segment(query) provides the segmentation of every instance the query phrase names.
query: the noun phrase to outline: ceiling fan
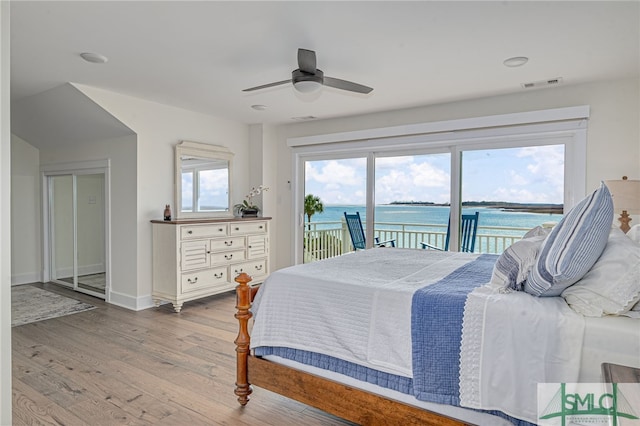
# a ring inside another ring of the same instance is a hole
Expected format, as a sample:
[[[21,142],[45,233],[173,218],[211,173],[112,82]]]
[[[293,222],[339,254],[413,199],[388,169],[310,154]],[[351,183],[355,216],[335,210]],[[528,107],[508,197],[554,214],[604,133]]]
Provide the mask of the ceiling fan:
[[[298,64],[299,68],[293,71],[291,79],[275,82],[242,90],[248,92],[275,86],[286,84],[291,82],[297,90],[303,93],[307,93],[312,92],[318,89],[323,85],[353,92],[367,94],[374,89],[369,87],[352,82],[340,79],[325,76],[322,70],[316,68],[316,55],[315,51],[299,48],[298,51]]]

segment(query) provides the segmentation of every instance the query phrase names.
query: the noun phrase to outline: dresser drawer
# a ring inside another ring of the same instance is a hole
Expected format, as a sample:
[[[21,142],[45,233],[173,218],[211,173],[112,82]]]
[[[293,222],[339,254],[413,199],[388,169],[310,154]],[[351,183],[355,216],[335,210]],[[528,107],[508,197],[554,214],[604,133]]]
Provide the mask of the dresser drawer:
[[[207,269],[184,274],[181,277],[181,289],[183,293],[228,284],[227,267],[218,267],[220,268]]]
[[[235,279],[240,273],[245,272],[254,279],[258,277],[262,277],[268,273],[267,268],[267,259],[261,259],[256,261],[246,262],[231,266],[230,269],[231,278]]]
[[[228,223],[221,223],[219,224],[197,225],[182,225],[180,231],[181,239],[191,239],[196,238],[211,237],[226,236],[228,233]]]
[[[263,221],[259,221],[257,222],[238,222],[230,224],[230,234],[233,235],[254,234],[267,232],[267,223]]]
[[[217,253],[212,252],[210,256],[211,256],[210,260],[212,265],[217,265],[228,264],[232,262],[236,262],[245,260],[245,250],[238,250],[236,251],[232,251]]]
[[[211,240],[210,243],[211,251],[218,251],[238,249],[243,249],[245,246],[245,237],[227,237],[229,238]]]

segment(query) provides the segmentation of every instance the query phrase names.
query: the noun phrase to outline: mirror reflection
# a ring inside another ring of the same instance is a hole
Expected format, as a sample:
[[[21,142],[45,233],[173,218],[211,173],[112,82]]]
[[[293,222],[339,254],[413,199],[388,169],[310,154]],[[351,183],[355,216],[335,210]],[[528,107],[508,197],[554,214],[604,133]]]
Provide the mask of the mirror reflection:
[[[185,155],[181,157],[182,200],[181,205],[181,212],[229,212],[229,166],[228,161],[224,160],[196,157]]]
[[[197,218],[232,217],[231,200],[232,153],[224,146],[206,144],[188,141],[182,141],[176,146],[175,157],[175,202],[177,218]]]

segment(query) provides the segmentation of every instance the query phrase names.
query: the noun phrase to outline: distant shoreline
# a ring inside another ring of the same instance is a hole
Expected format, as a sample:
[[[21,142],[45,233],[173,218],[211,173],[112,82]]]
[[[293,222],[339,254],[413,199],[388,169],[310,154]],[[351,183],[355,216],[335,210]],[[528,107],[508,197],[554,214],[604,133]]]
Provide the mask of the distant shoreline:
[[[462,202],[462,207],[479,207],[499,209],[509,212],[523,212],[549,214],[563,214],[563,204],[543,204],[533,203],[529,204],[521,203],[482,201]],[[430,202],[413,202],[395,201],[388,204],[393,205],[426,206],[435,206],[450,207],[449,203],[442,204]]]

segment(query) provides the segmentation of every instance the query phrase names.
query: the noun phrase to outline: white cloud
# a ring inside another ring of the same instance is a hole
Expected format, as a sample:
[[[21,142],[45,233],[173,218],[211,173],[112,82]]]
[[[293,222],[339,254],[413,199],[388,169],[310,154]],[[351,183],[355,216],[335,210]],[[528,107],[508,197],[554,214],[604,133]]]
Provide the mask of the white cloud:
[[[328,204],[365,204],[366,176],[366,159],[359,158],[357,159],[329,160],[325,161],[310,161],[306,163],[306,186],[305,191],[307,194],[311,193],[320,197],[323,203]]]
[[[516,156],[523,158],[527,158],[531,161],[527,166],[527,170],[532,176],[532,181],[537,182],[545,182],[557,188],[564,186],[564,149],[562,145],[555,145],[551,146],[540,146],[521,148]]]
[[[393,164],[395,168],[381,169],[377,167],[376,190],[376,204],[387,204],[394,201],[418,201],[449,202],[449,173],[425,161],[416,164],[414,157],[398,157],[399,161],[386,161],[385,166]]]
[[[366,165],[359,164],[363,159],[352,160],[332,160],[320,162],[321,166],[319,170],[310,162],[307,162],[306,171],[307,180],[314,180],[321,183],[328,184],[353,185],[364,185],[364,174]]]

